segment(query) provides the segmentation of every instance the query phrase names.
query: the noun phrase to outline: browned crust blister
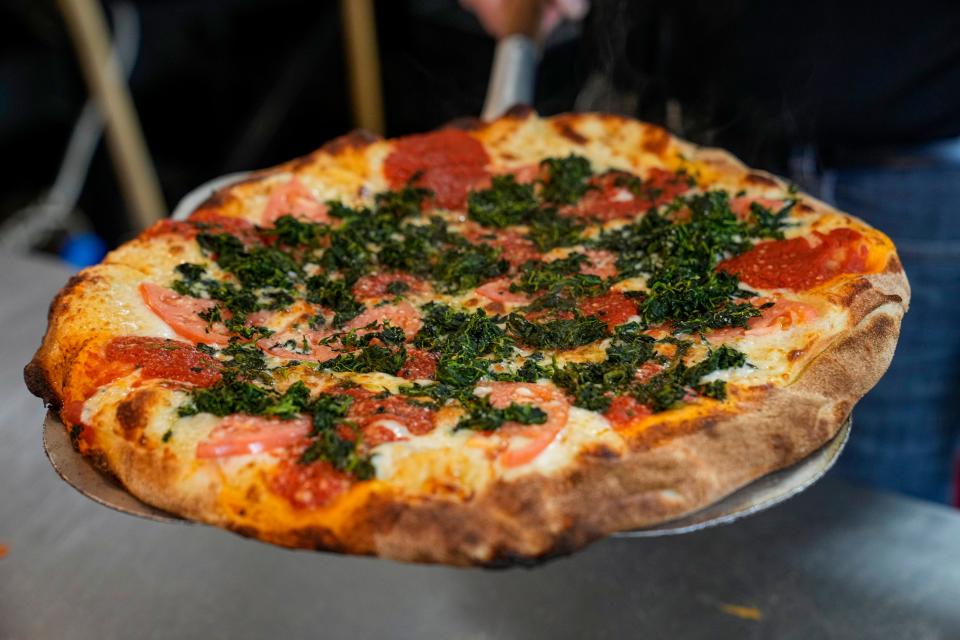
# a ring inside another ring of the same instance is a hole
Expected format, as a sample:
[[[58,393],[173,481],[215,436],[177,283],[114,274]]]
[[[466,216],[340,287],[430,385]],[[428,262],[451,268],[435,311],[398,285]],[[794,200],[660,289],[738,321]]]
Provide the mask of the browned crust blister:
[[[469,500],[432,496],[400,497],[389,490],[375,491],[335,527],[292,525],[279,518],[263,516],[263,522],[251,522],[249,514],[226,509],[218,496],[223,485],[215,473],[200,478],[200,490],[181,491],[177,483],[182,471],[176,458],[138,436],[155,399],[147,390],[132,394],[117,406],[109,451],[94,451],[134,495],[157,507],[279,545],[375,555],[408,561],[495,566],[534,562],[573,551],[611,532],[653,525],[697,510],[766,474],[801,460],[833,437],[857,401],[880,379],[891,361],[910,294],[908,282],[892,249],[885,271],[850,279],[829,292],[832,300],[849,310],[849,326],[823,345],[820,352],[804,360],[804,368],[790,385],[751,392],[713,413],[670,424],[669,432],[638,437],[624,454],[601,447],[585,451],[569,469],[551,476],[532,474],[513,481],[495,481]],[[101,306],[115,267],[104,266],[91,268],[72,278],[51,305],[48,330],[40,349],[24,371],[28,389],[55,409],[62,405],[75,357],[87,342],[117,333]],[[761,187],[783,187],[778,177],[746,168],[727,152],[696,147],[648,126],[642,147],[645,153],[674,154],[679,160],[709,166],[719,177]],[[361,152],[380,138],[364,132],[354,132],[330,142],[313,154],[251,177],[243,184],[254,185],[278,171],[291,171]],[[634,121],[616,116],[566,115],[548,120],[567,139],[579,145],[590,138],[580,127],[600,123],[611,129]],[[464,121],[451,124],[481,137],[498,136],[536,116],[529,109],[515,109],[495,122]],[[216,193],[199,208],[237,214],[236,185]],[[812,211],[834,211],[825,204],[803,195],[800,206]],[[250,495],[251,510],[259,504],[259,496]]]

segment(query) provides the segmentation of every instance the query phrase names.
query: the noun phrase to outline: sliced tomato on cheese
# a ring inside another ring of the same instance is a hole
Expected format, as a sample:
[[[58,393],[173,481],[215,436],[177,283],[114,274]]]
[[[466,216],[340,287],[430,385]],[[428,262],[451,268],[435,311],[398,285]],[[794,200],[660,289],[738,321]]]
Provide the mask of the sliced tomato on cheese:
[[[534,243],[517,230],[508,228],[492,230],[471,222],[464,225],[459,231],[466,239],[475,244],[486,244],[500,250],[502,259],[507,261],[512,267],[516,268],[528,261],[541,259],[543,255],[536,247]]]
[[[360,278],[354,285],[352,289],[355,296],[362,300],[388,298],[396,295],[421,293],[429,289],[429,285],[423,280],[409,274],[401,273],[384,273],[368,275]],[[390,292],[395,290],[397,293]]]
[[[529,383],[491,382],[482,385],[490,388],[489,398],[491,405],[497,408],[507,408],[511,403],[520,404],[531,404],[543,410],[547,415],[546,423],[536,425],[525,425],[509,422],[501,426],[497,433],[508,439],[507,447],[498,457],[504,467],[513,467],[529,463],[535,459],[552,443],[569,420],[569,404],[564,394],[551,385],[541,385]]]
[[[409,341],[423,326],[420,312],[411,304],[405,300],[394,304],[388,304],[369,308],[345,325],[343,330],[348,331],[362,328],[375,323],[382,325],[388,321],[392,326],[401,328]]]
[[[771,299],[761,298],[752,300],[753,305],[760,306],[772,302],[772,306],[762,309],[760,315],[750,319],[747,328],[732,327],[713,331],[706,336],[711,339],[725,339],[748,335],[753,336],[761,336],[768,335],[777,331],[783,331],[815,320],[820,316],[816,307],[804,302],[782,298]]]
[[[261,218],[261,223],[265,226],[272,226],[278,218],[287,215],[308,222],[327,224],[331,222],[328,207],[317,200],[306,186],[296,177],[288,182],[275,188],[271,194]]]
[[[234,414],[224,418],[214,429],[207,438],[197,445],[196,454],[199,459],[210,459],[260,453],[285,447],[304,441],[313,426],[308,417],[300,417],[290,420],[282,420],[239,414]]]
[[[588,250],[584,252],[587,257],[587,261],[581,265],[580,272],[584,274],[593,275],[606,279],[616,276],[618,272],[616,265],[617,257],[614,253],[604,250]]]
[[[225,216],[210,210],[203,209],[194,213],[185,221],[166,219],[158,221],[144,232],[143,238],[152,238],[167,234],[173,234],[192,239],[202,232],[213,233],[228,233],[237,237],[246,244],[252,244],[259,241],[254,225],[243,218]]]
[[[592,178],[589,183],[593,188],[586,192],[580,202],[572,207],[565,209],[563,213],[606,221],[622,218],[631,218],[650,209],[670,202],[676,197],[688,191],[690,187],[686,175],[658,168],[652,168],[644,179],[637,181],[637,177],[622,171],[611,171]]]
[[[184,296],[164,287],[144,281],[139,287],[142,298],[149,308],[179,335],[193,342],[213,344],[227,344],[230,338],[229,333],[223,325],[212,325],[198,316],[200,312],[208,310],[216,305],[213,301]]]
[[[269,354],[283,359],[325,362],[334,358],[341,353],[338,339],[333,339],[328,343],[324,342],[337,334],[356,330],[360,333],[367,333],[362,329],[371,325],[381,326],[387,323],[403,330],[407,340],[411,340],[423,325],[419,311],[408,302],[402,301],[395,304],[382,305],[368,309],[349,322],[341,330],[306,331],[290,330],[277,333],[261,339],[257,342],[257,346]]]
[[[775,301],[773,306],[762,310],[761,315],[749,320],[746,335],[764,335],[777,330],[784,330],[816,320],[819,316],[818,310],[813,306],[803,302],[781,298]]]
[[[265,352],[276,357],[288,360],[295,360],[324,362],[334,358],[339,354],[332,346],[320,343],[331,332],[320,332],[287,330],[258,340],[257,346]]]
[[[531,300],[528,296],[520,292],[510,292],[511,279],[507,278],[500,278],[490,281],[482,285],[476,289],[476,293],[497,305],[493,310],[497,313],[504,313],[508,307],[518,306],[522,306],[530,304]]]
[[[428,407],[415,404],[405,397],[394,395],[384,397],[362,388],[343,389],[342,394],[351,396],[354,400],[348,411],[347,417],[359,426],[368,445],[374,446],[368,439],[375,438],[381,442],[403,439],[411,435],[423,435],[434,430],[434,411]],[[386,431],[393,433],[392,437],[387,435]]]

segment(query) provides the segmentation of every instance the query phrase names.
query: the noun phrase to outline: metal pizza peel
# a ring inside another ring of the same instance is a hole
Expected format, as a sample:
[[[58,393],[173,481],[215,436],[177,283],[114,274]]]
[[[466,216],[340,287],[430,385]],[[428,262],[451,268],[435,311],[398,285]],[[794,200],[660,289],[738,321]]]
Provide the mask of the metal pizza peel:
[[[686,533],[730,522],[767,509],[801,492],[822,477],[836,462],[849,436],[851,423],[849,417],[833,439],[803,460],[790,467],[769,474],[751,483],[708,507],[678,519],[652,527],[616,534],[623,537],[649,537]],[[49,411],[44,422],[43,437],[44,449],[53,467],[62,479],[88,498],[123,513],[162,522],[189,522],[142,502],[131,494],[116,480],[96,469],[74,449],[66,429],[54,412]],[[517,104],[532,104],[539,47],[536,41],[528,35],[518,33],[499,40],[495,52],[487,94],[481,117],[486,120],[495,119]],[[237,172],[211,180],[196,188],[183,197],[171,215],[174,220],[183,220],[216,191],[249,176],[253,172]],[[528,14],[522,21],[534,20],[534,14]],[[520,29],[528,34],[530,29]]]

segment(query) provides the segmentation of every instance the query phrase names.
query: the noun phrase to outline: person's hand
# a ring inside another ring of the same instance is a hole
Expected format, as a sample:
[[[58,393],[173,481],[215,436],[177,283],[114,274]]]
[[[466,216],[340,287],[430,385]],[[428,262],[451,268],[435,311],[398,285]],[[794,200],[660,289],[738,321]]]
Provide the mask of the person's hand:
[[[585,16],[589,8],[589,0],[460,0],[461,6],[476,15],[484,28],[490,35],[498,39],[517,33],[523,33],[528,30],[518,23],[519,15],[523,13],[524,7],[535,12],[537,4],[541,5],[539,22],[535,33],[526,33],[544,40],[563,20],[578,21]]]

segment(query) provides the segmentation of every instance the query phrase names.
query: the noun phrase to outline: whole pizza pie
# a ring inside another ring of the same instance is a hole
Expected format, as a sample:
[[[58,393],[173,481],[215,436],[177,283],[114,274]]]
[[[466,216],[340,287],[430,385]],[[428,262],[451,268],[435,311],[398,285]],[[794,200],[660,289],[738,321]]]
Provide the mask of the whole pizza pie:
[[[29,389],[57,410],[77,449],[143,501],[182,516],[280,545],[460,565],[526,562],[567,553],[611,532],[653,525],[704,507],[764,474],[798,461],[828,441],[889,364],[910,292],[893,244],[883,234],[716,149],[698,148],[648,124],[616,116],[581,114],[544,118],[519,109],[494,122],[462,121],[436,132],[384,140],[358,132],[217,192],[185,221],[162,221],[73,278],[52,303],[45,341],[25,371]]]

